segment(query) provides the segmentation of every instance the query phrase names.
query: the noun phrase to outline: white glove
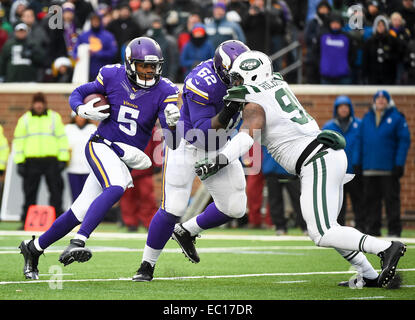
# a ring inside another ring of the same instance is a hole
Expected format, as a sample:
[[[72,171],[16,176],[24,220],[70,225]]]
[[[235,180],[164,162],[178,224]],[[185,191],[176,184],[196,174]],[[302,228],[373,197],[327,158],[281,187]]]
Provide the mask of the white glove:
[[[77,114],[83,118],[92,120],[101,121],[109,117],[110,114],[101,113],[100,111],[106,110],[111,107],[108,104],[97,107],[92,106],[97,102],[101,100],[102,99],[98,97],[96,98],[91,100],[85,104],[77,106]]]
[[[169,103],[164,110],[164,113],[166,118],[166,122],[169,127],[175,127],[180,117],[180,111],[178,107],[174,104]]]
[[[133,169],[142,170],[149,168],[152,164],[152,162],[150,159],[144,152],[137,148],[124,143],[116,142],[113,143],[117,145],[124,151],[124,156],[119,158],[127,165],[127,166]]]

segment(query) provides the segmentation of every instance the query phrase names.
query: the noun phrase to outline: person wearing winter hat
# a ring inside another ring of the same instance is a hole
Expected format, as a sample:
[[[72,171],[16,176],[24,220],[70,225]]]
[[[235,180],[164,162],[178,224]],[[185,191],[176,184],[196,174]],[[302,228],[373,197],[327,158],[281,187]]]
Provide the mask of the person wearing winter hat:
[[[410,133],[405,117],[396,107],[388,91],[380,90],[373,95],[373,107],[363,116],[357,141],[356,151],[353,156],[354,172],[363,174],[363,179],[365,211],[365,233],[380,237],[382,224],[382,199],[385,204],[387,222],[388,236],[400,237],[402,229],[400,210],[401,203],[400,196],[400,179],[404,174],[404,169],[410,144]]]

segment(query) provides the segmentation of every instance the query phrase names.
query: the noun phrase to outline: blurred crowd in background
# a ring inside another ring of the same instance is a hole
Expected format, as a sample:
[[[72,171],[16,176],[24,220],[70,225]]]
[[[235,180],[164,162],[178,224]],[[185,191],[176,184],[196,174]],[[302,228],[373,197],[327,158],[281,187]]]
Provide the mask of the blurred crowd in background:
[[[123,50],[128,42],[136,37],[144,35],[154,38],[161,46],[165,60],[163,75],[174,82],[181,82],[192,67],[204,60],[211,58],[217,45],[225,40],[236,39],[244,42],[252,49],[259,50],[271,55],[298,40],[301,51],[294,50],[274,60],[274,67],[277,71],[298,60],[302,61],[301,79],[295,71],[285,75],[289,83],[330,84],[415,84],[415,9],[413,0],[380,0],[376,1],[356,0],[209,0],[13,0],[0,0],[0,77],[3,82],[71,82],[73,70],[78,60],[78,45],[85,43],[90,44],[90,61],[89,80],[93,79],[102,65],[123,62]]]

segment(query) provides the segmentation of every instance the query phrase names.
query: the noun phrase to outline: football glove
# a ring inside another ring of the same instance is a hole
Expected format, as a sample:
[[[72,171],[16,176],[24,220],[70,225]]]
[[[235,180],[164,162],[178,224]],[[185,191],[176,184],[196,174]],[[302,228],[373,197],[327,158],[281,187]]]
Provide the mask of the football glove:
[[[216,158],[211,160],[207,158],[204,159],[195,163],[195,171],[201,180],[204,180],[211,176],[215,174],[229,163],[227,157],[222,154],[218,154]]]
[[[164,110],[164,113],[166,118],[166,122],[169,127],[175,127],[180,117],[180,111],[176,105],[174,104],[169,103]]]
[[[87,104],[79,105],[77,108],[77,115],[78,115],[86,119],[98,121],[101,121],[109,117],[109,113],[105,114],[100,111],[106,110],[111,107],[108,104],[97,107],[94,107],[94,104],[99,101],[101,101],[99,97],[96,98],[91,100],[86,103]]]

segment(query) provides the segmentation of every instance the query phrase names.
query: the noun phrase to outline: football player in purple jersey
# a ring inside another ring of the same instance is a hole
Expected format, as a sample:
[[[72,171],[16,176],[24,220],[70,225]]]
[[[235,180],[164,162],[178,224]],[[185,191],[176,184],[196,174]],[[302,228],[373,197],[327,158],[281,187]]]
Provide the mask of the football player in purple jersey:
[[[182,97],[184,101],[180,111],[181,115],[177,130],[177,134],[180,140],[176,149],[165,149],[162,182],[162,198],[161,205],[151,221],[140,267],[133,277],[133,281],[149,281],[153,279],[154,267],[166,243],[171,237],[178,242],[186,256],[193,262],[199,262],[199,258],[193,245],[193,241],[197,234],[203,230],[221,225],[235,218],[239,218],[246,213],[245,177],[240,161],[234,161],[226,165],[220,175],[216,175],[202,181],[214,200],[198,218],[189,220],[188,230],[178,222],[184,214],[188,204],[195,175],[194,164],[207,156],[214,159],[220,150],[226,145],[241,117],[239,104],[235,103],[224,105],[223,99],[230,85],[230,79],[228,73],[234,60],[242,53],[250,49],[240,41],[230,40],[219,45],[213,58],[199,64],[185,78]]]
[[[152,130],[158,118],[163,129],[167,144],[171,145],[180,115],[177,105],[179,90],[170,80],[161,77],[163,58],[159,44],[151,38],[141,37],[131,41],[126,48],[124,65],[117,64],[102,67],[95,81],[80,86],[74,90],[69,99],[70,106],[79,116],[93,120],[101,121],[96,131],[85,146],[85,155],[90,168],[90,172],[82,192],[67,211],[58,218],[49,229],[38,238],[22,241],[20,248],[24,258],[24,274],[27,279],[38,279],[38,258],[46,248],[69,233],[76,226],[81,224],[79,230],[59,258],[60,263],[67,265],[75,261],[84,262],[91,258],[92,253],[84,244],[93,231],[103,219],[106,213],[122,196],[126,188],[133,187],[130,169],[145,169],[151,166],[151,161],[143,151],[151,138]],[[105,95],[109,104],[98,107],[92,106],[101,98],[95,98],[84,104],[84,98],[93,93]],[[103,113],[107,109],[110,113]]]

